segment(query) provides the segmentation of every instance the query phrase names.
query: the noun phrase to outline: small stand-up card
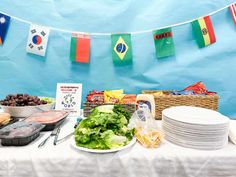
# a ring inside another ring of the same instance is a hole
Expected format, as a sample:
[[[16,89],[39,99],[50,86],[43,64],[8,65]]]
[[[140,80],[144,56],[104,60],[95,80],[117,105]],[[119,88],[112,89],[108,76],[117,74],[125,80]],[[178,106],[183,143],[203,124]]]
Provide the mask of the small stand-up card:
[[[55,109],[58,110],[62,110],[70,112],[70,116],[80,116],[81,103],[82,91],[82,84],[75,84],[63,83],[59,83],[57,84],[56,101],[56,105]]]

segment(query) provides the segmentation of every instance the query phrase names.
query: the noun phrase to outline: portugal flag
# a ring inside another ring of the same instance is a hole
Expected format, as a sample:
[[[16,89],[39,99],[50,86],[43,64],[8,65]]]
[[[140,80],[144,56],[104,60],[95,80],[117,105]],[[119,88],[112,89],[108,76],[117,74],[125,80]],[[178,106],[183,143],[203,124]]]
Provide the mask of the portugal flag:
[[[112,53],[113,63],[119,65],[127,64],[131,64],[132,62],[132,50],[131,39],[131,35],[129,34],[112,34],[111,37],[112,49]]]
[[[89,63],[90,51],[90,39],[89,35],[85,35],[79,34],[81,35],[73,34],[72,35],[71,39],[70,54],[70,59],[71,61],[85,63]]]
[[[212,25],[211,20],[209,16],[204,16],[206,17],[200,18],[192,22],[192,26],[195,37],[199,47],[201,48],[209,45],[216,42],[216,38],[214,32],[213,26]]]

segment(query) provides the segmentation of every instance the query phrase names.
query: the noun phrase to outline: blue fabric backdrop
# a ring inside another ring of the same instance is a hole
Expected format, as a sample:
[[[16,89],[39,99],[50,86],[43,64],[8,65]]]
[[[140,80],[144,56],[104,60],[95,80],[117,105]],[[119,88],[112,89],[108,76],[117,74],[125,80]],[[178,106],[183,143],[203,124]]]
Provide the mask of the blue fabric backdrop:
[[[0,96],[1,98],[10,93],[24,92],[36,95],[55,96],[56,87],[56,83],[61,82],[71,83],[76,82],[83,83],[83,96],[90,90],[114,89],[123,88],[128,93],[138,92],[144,89],[172,89],[179,90],[197,81],[203,81],[209,90],[218,92],[220,96],[220,112],[232,117],[236,116],[236,74],[235,70],[236,66],[236,47],[235,43],[236,29],[231,18],[229,10],[227,9],[211,17],[214,27],[217,40],[215,44],[205,48],[199,49],[193,37],[191,26],[190,24],[173,28],[174,40],[176,52],[176,56],[158,60],[155,57],[154,41],[151,33],[141,34],[132,36],[133,53],[133,66],[115,67],[112,62],[111,53],[111,45],[110,36],[91,36],[91,61],[89,65],[81,64],[72,64],[69,59],[70,41],[70,34],[51,30],[46,57],[45,58],[25,53],[29,25],[13,20],[10,25],[6,40],[4,45],[0,47]],[[234,1],[232,0],[210,0],[206,1],[184,0],[180,1],[172,0],[141,0],[137,1],[133,0],[108,0],[104,1],[92,0],[88,1],[80,0],[69,0],[65,1],[61,0],[30,0],[0,0],[0,11],[34,22],[34,23],[76,31],[95,32],[126,32],[143,30],[177,23],[204,15],[220,8]]]

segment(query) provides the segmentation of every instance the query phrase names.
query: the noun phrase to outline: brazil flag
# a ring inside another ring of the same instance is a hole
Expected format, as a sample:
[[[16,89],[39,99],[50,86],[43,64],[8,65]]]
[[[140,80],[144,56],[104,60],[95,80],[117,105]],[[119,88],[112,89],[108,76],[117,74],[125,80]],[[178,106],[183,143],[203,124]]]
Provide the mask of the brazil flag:
[[[132,50],[131,39],[131,35],[129,34],[113,34],[111,35],[112,51],[112,56],[114,64],[120,65],[127,64],[131,64],[132,62]]]

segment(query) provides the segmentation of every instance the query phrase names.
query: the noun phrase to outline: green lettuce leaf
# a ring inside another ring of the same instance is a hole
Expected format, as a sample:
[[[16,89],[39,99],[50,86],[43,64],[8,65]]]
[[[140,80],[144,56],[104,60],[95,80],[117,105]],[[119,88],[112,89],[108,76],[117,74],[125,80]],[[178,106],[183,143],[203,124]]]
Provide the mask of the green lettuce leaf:
[[[94,149],[110,149],[120,147],[126,145],[132,138],[134,134],[134,130],[132,128],[131,130],[127,128],[128,122],[130,118],[130,113],[127,113],[121,106],[117,105],[105,105],[103,106],[99,106],[92,110],[90,115],[86,119],[82,120],[76,128],[74,133],[75,137],[76,145],[79,146]]]

